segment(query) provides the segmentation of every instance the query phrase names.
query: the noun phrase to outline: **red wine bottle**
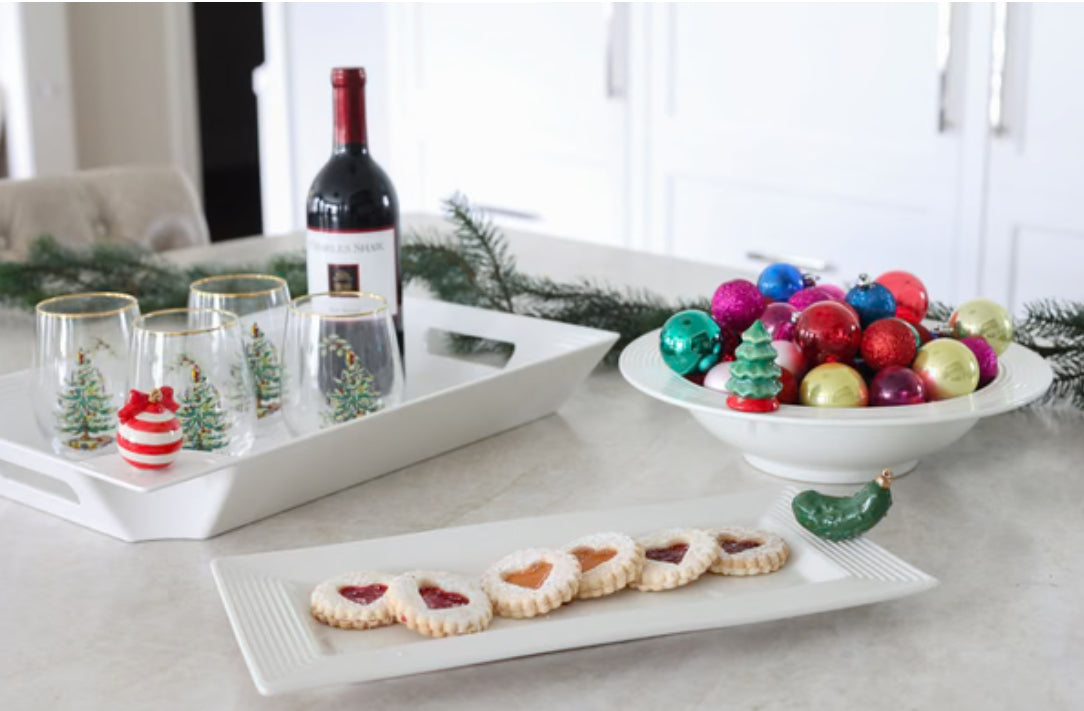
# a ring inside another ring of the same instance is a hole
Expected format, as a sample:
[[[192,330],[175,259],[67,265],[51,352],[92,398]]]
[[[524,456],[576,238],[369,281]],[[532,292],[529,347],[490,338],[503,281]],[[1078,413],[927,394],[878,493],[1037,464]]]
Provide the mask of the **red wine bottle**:
[[[386,299],[393,319],[401,355],[403,351],[403,318],[401,305],[400,240],[397,197],[391,179],[369,154],[367,138],[364,69],[339,67],[332,70],[334,133],[332,154],[312,183],[307,200],[307,273],[309,293],[359,291],[378,294]]]

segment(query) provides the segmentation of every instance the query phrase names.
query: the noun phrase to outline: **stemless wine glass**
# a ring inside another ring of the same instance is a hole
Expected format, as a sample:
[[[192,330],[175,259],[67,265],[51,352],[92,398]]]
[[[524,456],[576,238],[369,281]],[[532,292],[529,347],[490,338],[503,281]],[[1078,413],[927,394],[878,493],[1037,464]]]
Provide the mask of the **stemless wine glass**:
[[[287,305],[290,300],[288,285],[285,280],[277,276],[261,274],[229,274],[203,278],[191,283],[188,302],[189,308],[209,308],[232,312],[240,318],[242,328],[245,353],[253,381],[257,419],[269,421],[280,409],[282,365],[280,355],[283,342]]]
[[[119,293],[98,292],[58,296],[41,301],[36,307],[36,342],[33,393],[35,416],[40,428],[56,452],[75,459],[96,455],[108,450],[114,442],[117,424],[116,413],[126,397],[126,357],[133,324],[139,315],[138,302],[133,296]]]
[[[359,292],[335,292],[316,294],[295,299],[288,308],[284,349],[284,380],[283,411],[288,428],[297,436],[323,427],[343,423],[400,403],[404,380],[398,350],[386,300],[378,295]]]
[[[136,320],[130,350],[130,387],[147,392],[165,386],[173,387],[174,396],[180,407],[177,412],[183,432],[185,449],[234,455],[244,454],[253,444],[255,424],[255,395],[242,341],[239,317],[230,312],[220,310],[175,308],[149,313]]]

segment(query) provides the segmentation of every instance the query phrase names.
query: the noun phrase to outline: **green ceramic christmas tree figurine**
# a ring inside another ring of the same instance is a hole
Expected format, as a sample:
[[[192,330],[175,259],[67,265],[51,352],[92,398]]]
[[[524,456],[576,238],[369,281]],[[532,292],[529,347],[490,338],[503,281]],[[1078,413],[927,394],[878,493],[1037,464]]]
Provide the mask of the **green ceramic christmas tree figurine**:
[[[771,343],[771,336],[759,319],[742,334],[742,342],[735,351],[736,359],[730,369],[731,377],[727,384],[727,388],[731,394],[727,400],[727,405],[733,409],[745,412],[770,412],[779,408],[779,402],[776,396],[782,388],[780,367],[774,362],[777,354]]]

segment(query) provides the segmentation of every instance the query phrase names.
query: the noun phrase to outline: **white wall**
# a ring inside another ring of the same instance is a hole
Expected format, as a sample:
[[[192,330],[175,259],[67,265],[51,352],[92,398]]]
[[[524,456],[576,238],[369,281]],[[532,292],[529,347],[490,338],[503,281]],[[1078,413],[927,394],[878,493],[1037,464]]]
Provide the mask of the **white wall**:
[[[182,168],[199,186],[198,131],[190,3],[68,3],[67,12],[71,38],[71,63],[79,168],[127,164],[174,164]]]
[[[20,178],[69,172],[76,167],[76,157],[72,109],[72,90],[69,74],[68,29],[64,6],[58,3],[24,4],[0,3],[0,86],[8,164],[5,169],[9,177]]]
[[[256,77],[260,103],[261,176],[264,207],[263,216],[264,232],[274,234],[302,228],[305,223],[304,201],[311,182],[330,154],[332,135],[332,106],[330,71],[333,66],[365,66],[368,75],[367,104],[369,143],[375,159],[394,176],[390,153],[390,112],[388,52],[388,9],[384,4],[264,3],[265,64]]]

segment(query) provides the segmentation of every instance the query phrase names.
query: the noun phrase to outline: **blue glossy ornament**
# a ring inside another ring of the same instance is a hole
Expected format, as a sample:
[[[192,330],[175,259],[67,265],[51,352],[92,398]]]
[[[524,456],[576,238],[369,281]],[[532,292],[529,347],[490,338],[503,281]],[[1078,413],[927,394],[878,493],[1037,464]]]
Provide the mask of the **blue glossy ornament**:
[[[803,275],[798,269],[792,265],[784,263],[774,263],[765,268],[758,277],[757,286],[759,291],[765,296],[776,301],[786,302],[791,296],[805,286]]]
[[[855,309],[859,316],[860,322],[863,329],[879,319],[895,316],[896,306],[895,298],[886,286],[870,281],[867,275],[863,274],[859,278],[859,283],[846,294],[846,302]]]
[[[691,309],[676,313],[665,322],[660,334],[660,349],[663,360],[671,369],[683,376],[695,373],[705,373],[719,361],[721,353],[720,328],[707,312]]]

